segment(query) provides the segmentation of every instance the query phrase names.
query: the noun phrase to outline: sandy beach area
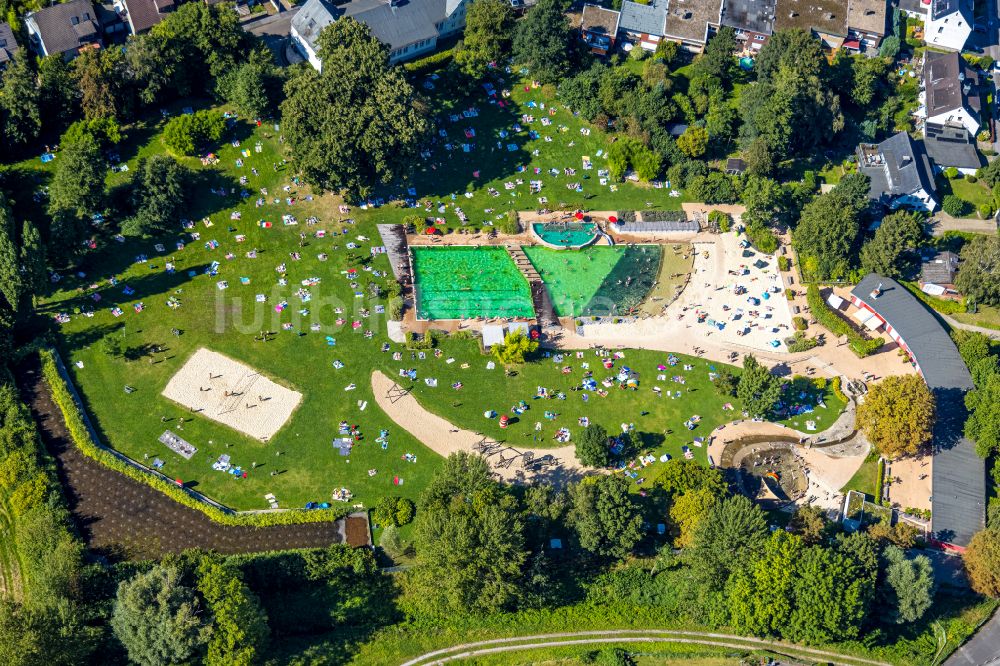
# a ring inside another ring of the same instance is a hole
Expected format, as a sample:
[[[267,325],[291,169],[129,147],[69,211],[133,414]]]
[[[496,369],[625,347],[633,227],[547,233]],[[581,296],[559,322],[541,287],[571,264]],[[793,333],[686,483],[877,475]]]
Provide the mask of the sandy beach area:
[[[219,422],[256,439],[267,441],[285,424],[301,401],[303,394],[280,385],[264,376],[254,369],[226,356],[201,347],[169,381],[161,394],[198,414]]]

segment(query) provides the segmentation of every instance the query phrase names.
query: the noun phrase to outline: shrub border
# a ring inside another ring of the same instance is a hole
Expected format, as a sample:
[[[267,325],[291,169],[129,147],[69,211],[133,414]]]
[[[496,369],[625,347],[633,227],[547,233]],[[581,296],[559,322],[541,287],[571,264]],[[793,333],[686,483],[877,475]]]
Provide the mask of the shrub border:
[[[829,308],[822,297],[816,284],[810,284],[807,288],[807,302],[812,313],[818,322],[836,336],[846,335],[849,341],[848,346],[858,357],[863,358],[875,353],[886,343],[880,338],[868,338],[856,331],[850,324]]]
[[[54,349],[43,349],[39,353],[41,359],[43,376],[50,389],[52,398],[62,414],[74,445],[86,456],[132,479],[145,484],[183,505],[201,512],[216,523],[232,526],[260,527],[317,522],[333,521],[352,513],[349,507],[323,510],[288,509],[275,511],[237,511],[219,503],[193,490],[179,486],[166,480],[130,458],[95,441],[83,410],[73,392],[60,357]]]

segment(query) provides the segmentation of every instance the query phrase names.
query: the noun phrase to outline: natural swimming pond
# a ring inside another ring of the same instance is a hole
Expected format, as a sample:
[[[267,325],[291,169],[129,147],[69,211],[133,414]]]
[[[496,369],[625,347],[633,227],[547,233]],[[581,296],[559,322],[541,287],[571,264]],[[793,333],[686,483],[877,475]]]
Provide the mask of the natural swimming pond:
[[[418,320],[455,319],[465,317],[535,317],[529,285],[503,248],[462,246],[458,247],[411,247]]]
[[[576,250],[558,250],[537,246],[526,246],[522,248],[543,279],[558,316],[593,316],[622,315],[641,304],[650,291],[657,277],[662,251],[661,246],[651,245],[632,246],[592,246]]]
[[[531,230],[544,242],[550,245],[566,247],[567,248],[583,246],[593,241],[597,232],[596,224],[589,222],[559,222],[555,223],[534,223]]]

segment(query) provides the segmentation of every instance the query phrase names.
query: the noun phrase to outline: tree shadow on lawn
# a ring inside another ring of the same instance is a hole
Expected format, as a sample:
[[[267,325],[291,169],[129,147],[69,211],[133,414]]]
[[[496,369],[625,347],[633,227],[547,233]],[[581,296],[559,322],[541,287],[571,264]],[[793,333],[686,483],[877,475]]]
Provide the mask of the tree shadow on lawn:
[[[165,256],[149,261],[150,273],[124,278],[115,286],[108,286],[105,281],[110,276],[121,272],[106,269],[91,279],[89,271],[85,278],[68,277],[59,282],[64,291],[74,288],[80,293],[70,298],[62,298],[43,303],[36,307],[37,312],[50,314],[58,312],[75,313],[86,308],[97,311],[117,306],[125,309],[131,303],[154,297],[163,295],[182,287],[196,277],[204,274],[210,268],[209,264],[199,264],[178,268],[173,274],[167,273],[164,267],[169,258]],[[88,290],[89,284],[100,283],[100,289]],[[99,301],[93,300],[92,293],[99,293],[101,297]],[[126,296],[123,290],[128,287],[134,292]]]
[[[511,127],[519,121],[521,109],[512,98],[502,99],[504,107],[488,102],[481,85],[490,79],[475,81],[456,73],[444,73],[436,84],[440,90],[435,90],[429,102],[434,112],[431,117],[433,127],[428,148],[432,154],[404,183],[404,187],[415,187],[418,198],[442,198],[468,191],[475,192],[485,185],[504,177],[535,177],[528,170],[518,175],[517,166],[527,167],[533,158],[524,146],[531,140],[527,134],[512,134]],[[378,189],[378,195],[384,198],[403,198],[397,185]],[[474,118],[464,118],[462,112],[475,106],[480,114]],[[465,138],[464,131],[471,128],[476,132],[475,138]],[[467,154],[462,149],[463,142],[473,144],[474,148]],[[497,90],[502,89],[506,82],[494,80]],[[508,130],[508,137],[499,137],[499,130]],[[448,137],[440,137],[440,129],[447,130]],[[508,151],[509,144],[517,145],[516,151]],[[454,150],[448,151],[443,148],[449,142]],[[431,168],[431,163],[439,163],[438,169]],[[457,115],[459,119],[453,122],[450,115]],[[474,170],[479,172],[478,178],[473,175]]]

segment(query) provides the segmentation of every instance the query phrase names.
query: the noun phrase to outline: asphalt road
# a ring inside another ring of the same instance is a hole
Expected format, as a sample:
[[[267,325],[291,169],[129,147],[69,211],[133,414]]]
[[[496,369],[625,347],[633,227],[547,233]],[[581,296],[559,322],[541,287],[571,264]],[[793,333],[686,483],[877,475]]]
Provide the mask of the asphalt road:
[[[969,641],[958,650],[945,662],[943,666],[995,666],[1000,665],[1000,613],[995,613],[991,619],[985,623]]]

